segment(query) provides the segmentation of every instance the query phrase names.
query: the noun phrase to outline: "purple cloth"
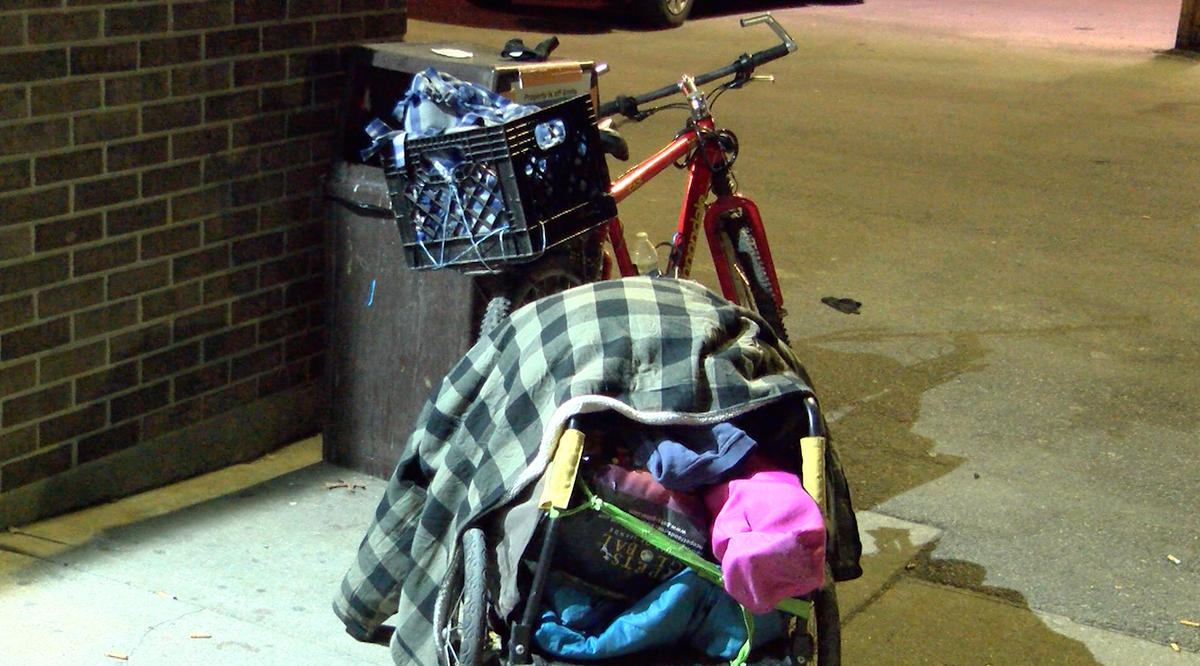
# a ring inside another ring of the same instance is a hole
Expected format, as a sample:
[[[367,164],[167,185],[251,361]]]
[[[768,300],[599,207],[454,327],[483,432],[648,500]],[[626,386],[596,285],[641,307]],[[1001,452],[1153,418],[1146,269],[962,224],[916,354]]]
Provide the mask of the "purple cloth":
[[[755,440],[739,428],[728,423],[720,423],[711,427],[677,427],[662,429],[638,428],[641,438],[634,455],[636,462],[647,469],[658,483],[669,489],[680,491],[693,491],[703,486],[716,483],[734,470],[757,446]]]
[[[712,550],[720,562],[726,591],[751,612],[761,614],[773,609],[779,601],[811,592],[823,583],[826,528],[817,503],[807,494],[796,475],[767,466],[760,457],[750,458],[742,471],[744,476],[705,488],[704,500],[712,516]]]

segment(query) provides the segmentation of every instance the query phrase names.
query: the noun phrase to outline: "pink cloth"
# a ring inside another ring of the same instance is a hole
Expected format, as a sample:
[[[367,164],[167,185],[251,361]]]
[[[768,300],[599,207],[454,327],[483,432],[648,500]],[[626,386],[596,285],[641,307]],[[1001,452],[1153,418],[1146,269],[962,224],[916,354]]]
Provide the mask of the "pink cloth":
[[[824,572],[825,528],[819,507],[803,488],[798,477],[794,474],[769,467],[758,456],[747,460],[743,477],[710,486],[704,492],[704,500],[713,518],[712,546],[723,573],[725,590],[752,613],[761,614],[772,610],[779,601],[811,592],[822,584]]]

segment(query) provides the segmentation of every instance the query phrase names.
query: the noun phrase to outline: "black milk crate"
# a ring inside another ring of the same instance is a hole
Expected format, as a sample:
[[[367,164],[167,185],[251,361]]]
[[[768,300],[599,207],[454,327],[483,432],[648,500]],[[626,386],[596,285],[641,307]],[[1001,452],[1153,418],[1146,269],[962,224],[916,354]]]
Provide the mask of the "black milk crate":
[[[505,265],[532,261],[549,249],[613,217],[617,211],[609,191],[611,183],[590,97],[584,94],[498,126],[484,127],[405,141],[403,167],[397,167],[395,157],[384,154],[385,171],[394,213],[409,267],[420,270],[450,267],[469,272],[497,270]],[[534,135],[538,126],[565,130],[562,142],[543,150]]]

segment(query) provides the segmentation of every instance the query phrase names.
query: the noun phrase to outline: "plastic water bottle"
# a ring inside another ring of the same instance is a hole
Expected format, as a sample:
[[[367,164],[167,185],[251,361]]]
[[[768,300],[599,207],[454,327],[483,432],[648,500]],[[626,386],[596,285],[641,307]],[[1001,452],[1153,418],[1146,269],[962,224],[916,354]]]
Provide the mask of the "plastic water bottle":
[[[632,246],[630,250],[630,257],[640,275],[655,277],[660,276],[659,257],[654,244],[650,241],[646,232],[637,232]]]

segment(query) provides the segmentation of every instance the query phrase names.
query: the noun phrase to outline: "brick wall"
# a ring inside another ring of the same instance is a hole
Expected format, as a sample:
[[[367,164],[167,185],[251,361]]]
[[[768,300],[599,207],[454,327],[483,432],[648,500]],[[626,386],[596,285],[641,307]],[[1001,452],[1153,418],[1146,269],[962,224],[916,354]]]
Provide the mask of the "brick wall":
[[[205,470],[184,459],[187,438],[221,437],[257,421],[257,404],[284,411],[312,404],[284,399],[317,385],[324,355],[321,180],[335,151],[345,45],[368,39],[397,38],[405,32],[405,0],[0,0],[0,510],[0,525],[141,488],[96,490],[97,479],[136,476],[142,486]],[[242,446],[227,442],[205,442],[229,451],[202,466],[226,464],[286,441]],[[317,431],[319,414],[308,414],[285,429]],[[105,476],[81,474],[72,474],[107,461]],[[162,473],[146,474],[147,460],[157,460]],[[204,427],[221,419],[233,428]],[[152,456],[129,453],[157,447]]]

